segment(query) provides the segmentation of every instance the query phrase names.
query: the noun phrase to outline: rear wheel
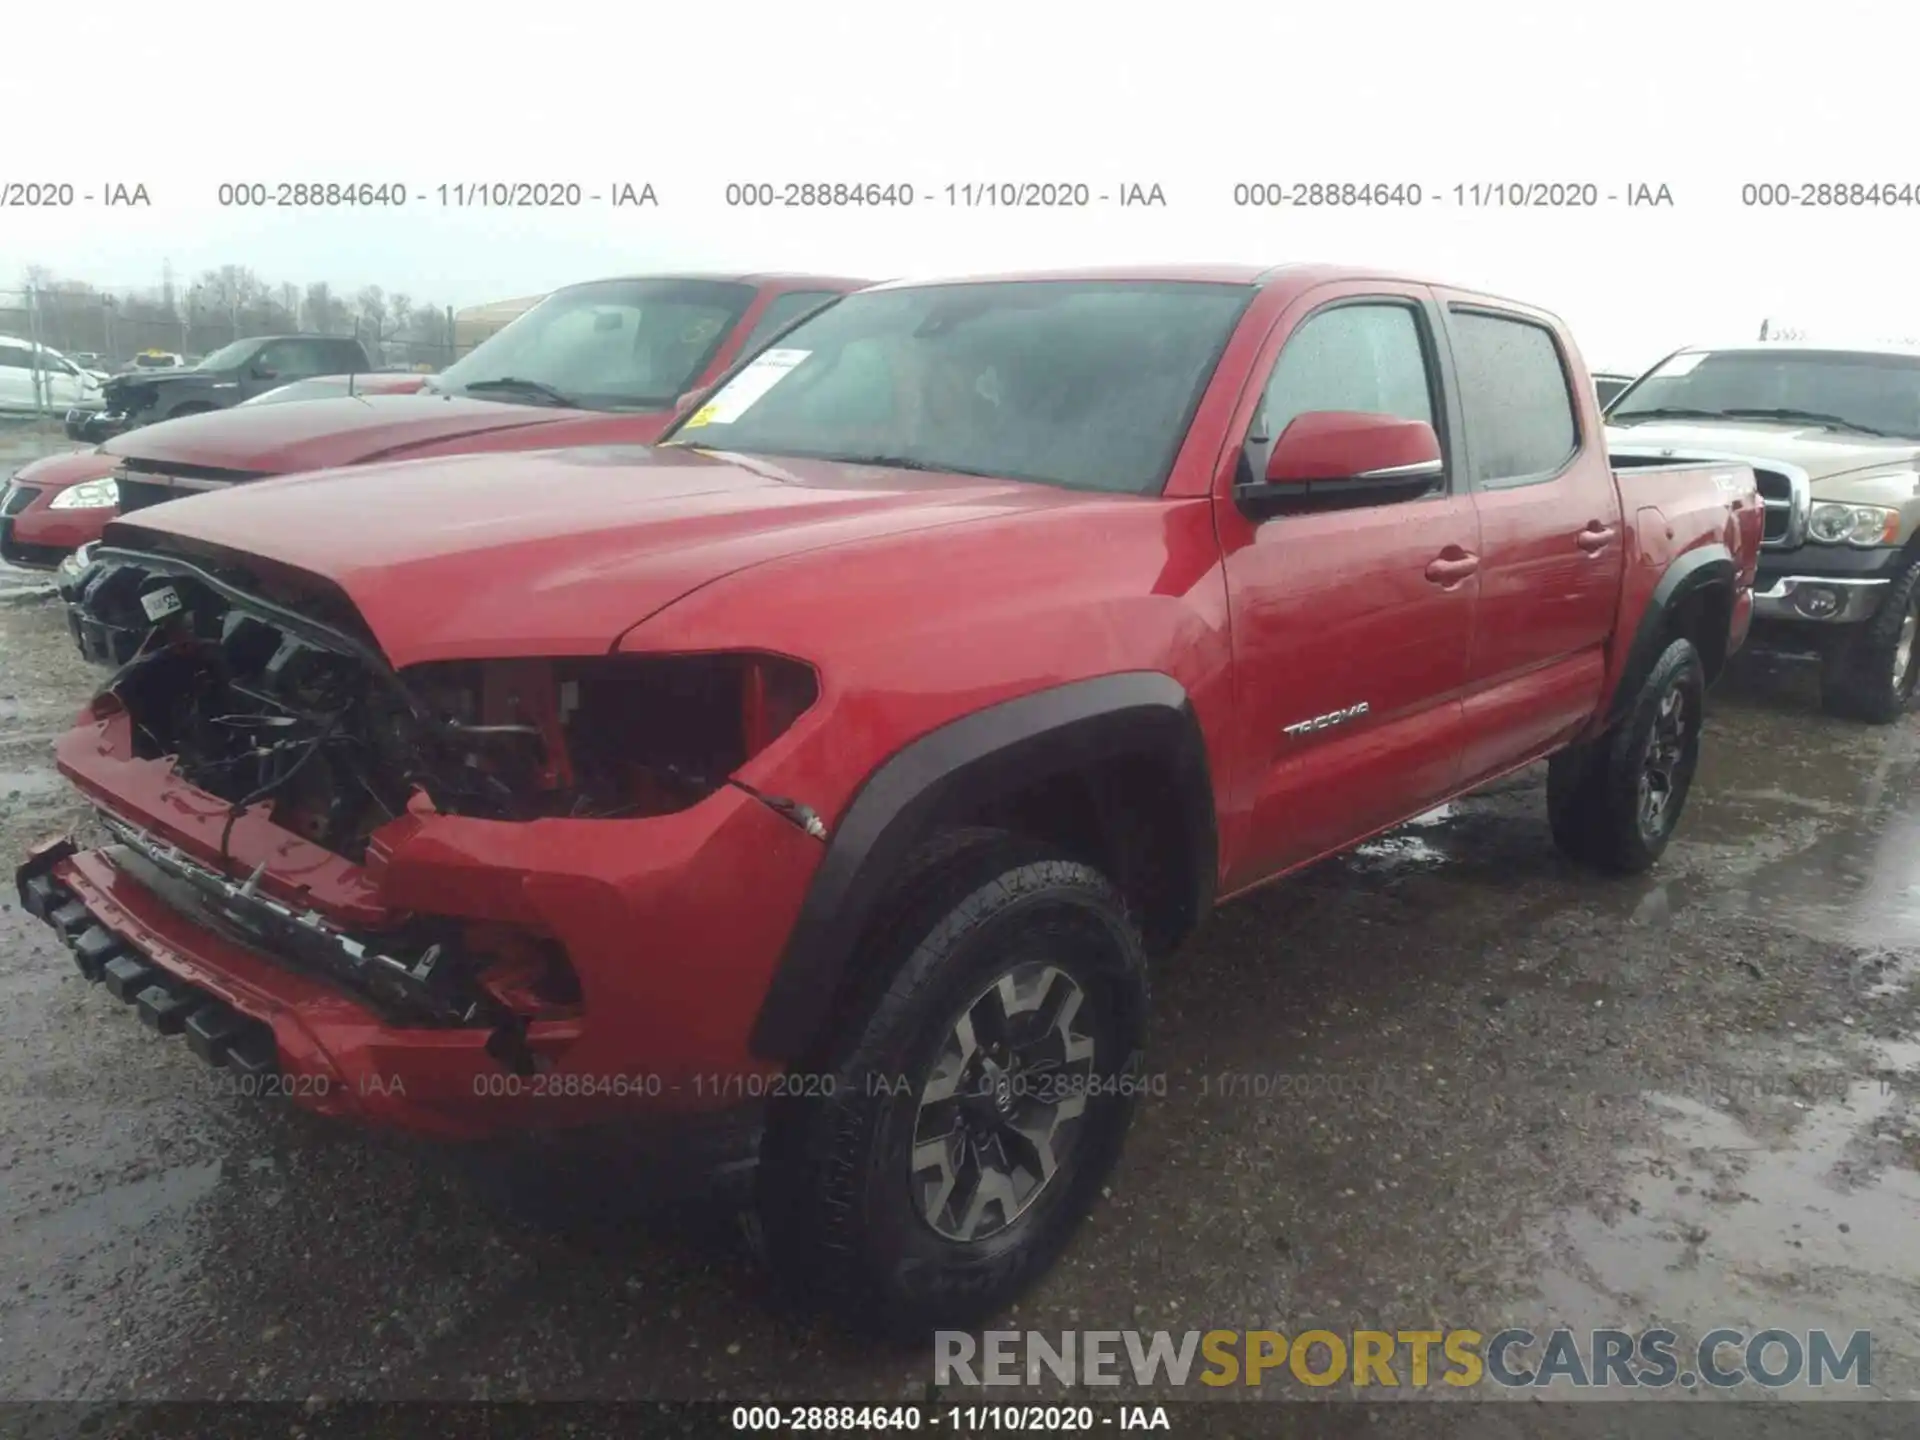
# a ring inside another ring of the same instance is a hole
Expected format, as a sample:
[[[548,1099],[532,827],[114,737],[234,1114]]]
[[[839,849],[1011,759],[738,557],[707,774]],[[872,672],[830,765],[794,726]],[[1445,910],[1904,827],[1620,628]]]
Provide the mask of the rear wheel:
[[[987,830],[945,837],[918,860],[862,969],[874,978],[851,1005],[806,1097],[772,1114],[759,1182],[760,1222],[771,1257],[788,1284],[856,1329],[920,1340],[931,1329],[969,1327],[1004,1309],[1051,1265],[1086,1214],[1120,1149],[1131,1116],[1146,1019],[1147,991],[1142,943],[1119,895],[1097,870],[1038,846]]]
[[[1573,859],[1618,873],[1636,873],[1650,868],[1662,854],[1679,821],[1696,767],[1704,718],[1705,672],[1697,650],[1688,639],[1670,642],[1643,683],[1627,716],[1603,736],[1555,755],[1548,765],[1548,815],[1556,844]]]
[[[190,402],[179,405],[168,412],[168,419],[179,418],[191,415],[211,412],[217,407],[203,402]]]
[[[1875,724],[1888,724],[1898,719],[1911,706],[1920,675],[1920,560],[1914,562],[1895,579],[1878,614],[1834,646],[1822,660],[1822,706],[1830,715]]]

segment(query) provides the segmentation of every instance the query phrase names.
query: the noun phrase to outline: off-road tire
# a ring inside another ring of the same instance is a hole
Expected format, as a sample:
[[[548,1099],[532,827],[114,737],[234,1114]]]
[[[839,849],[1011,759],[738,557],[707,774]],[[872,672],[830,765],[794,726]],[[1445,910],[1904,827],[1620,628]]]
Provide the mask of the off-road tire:
[[[1003,1310],[1052,1265],[1090,1209],[1118,1154],[1131,1119],[1146,1033],[1149,988],[1141,936],[1120,894],[1098,870],[1042,845],[995,830],[965,829],[943,834],[912,857],[856,960],[857,985],[842,1001],[834,1033],[797,1085],[771,1107],[757,1180],[756,1213],[765,1256],[790,1294],[860,1332],[921,1344],[935,1328],[968,1328]],[[1003,1229],[964,1242],[941,1233],[924,1209],[911,1158],[929,1078],[961,1015],[992,991],[996,979],[1038,959],[1068,975],[1096,1043],[1091,1067],[1102,1093],[1089,1089],[1083,1118],[1051,1177]]]
[[[1680,637],[1667,646],[1640,687],[1627,714],[1602,736],[1554,755],[1549,763],[1547,790],[1549,820],[1555,842],[1567,856],[1610,873],[1642,873],[1657,861],[1677,827],[1698,761],[1707,677],[1699,653],[1690,641]],[[1650,779],[1649,765],[1658,757],[1667,760],[1665,798],[1656,815],[1650,815],[1643,780]],[[1681,707],[1677,739],[1671,733],[1675,705]]]
[[[1893,581],[1877,614],[1832,645],[1823,658],[1821,680],[1822,708],[1831,716],[1873,724],[1890,724],[1908,710],[1920,680],[1920,605],[1920,560],[1915,560]],[[1906,647],[1904,673],[1900,662],[1903,640]]]

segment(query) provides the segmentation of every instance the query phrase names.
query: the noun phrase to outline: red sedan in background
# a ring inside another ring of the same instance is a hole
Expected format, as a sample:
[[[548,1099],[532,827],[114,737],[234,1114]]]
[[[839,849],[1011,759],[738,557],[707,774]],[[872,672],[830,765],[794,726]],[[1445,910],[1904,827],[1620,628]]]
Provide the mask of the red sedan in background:
[[[113,476],[124,458],[101,445],[49,455],[20,467],[0,491],[0,558],[19,568],[51,569],[80,547],[99,540],[106,523],[118,513],[118,488]],[[377,373],[298,380],[241,403],[244,407],[323,398],[343,398],[348,395],[416,393],[431,376],[417,373]]]
[[[757,273],[626,277],[573,285],[554,292],[438,375],[356,375],[351,399],[341,376],[331,399],[282,392],[327,382],[301,382],[224,411],[161,422],[118,436],[91,452],[53,457],[22,468],[0,506],[0,557],[15,565],[56,569],[71,552],[95,540],[115,515],[188,494],[279,475],[389,460],[472,452],[651,443],[669,423],[679,396],[710,384],[786,328],[870,281],[846,277]],[[256,407],[277,397],[303,401],[264,412]]]

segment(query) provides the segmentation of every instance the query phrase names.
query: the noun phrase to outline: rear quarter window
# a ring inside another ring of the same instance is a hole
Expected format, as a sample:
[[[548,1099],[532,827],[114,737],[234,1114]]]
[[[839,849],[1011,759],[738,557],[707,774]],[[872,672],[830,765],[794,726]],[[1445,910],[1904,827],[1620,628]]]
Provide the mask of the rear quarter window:
[[[1455,308],[1449,320],[1473,481],[1484,486],[1524,484],[1552,479],[1572,458],[1579,447],[1579,428],[1567,366],[1556,338],[1549,328],[1523,317]]]

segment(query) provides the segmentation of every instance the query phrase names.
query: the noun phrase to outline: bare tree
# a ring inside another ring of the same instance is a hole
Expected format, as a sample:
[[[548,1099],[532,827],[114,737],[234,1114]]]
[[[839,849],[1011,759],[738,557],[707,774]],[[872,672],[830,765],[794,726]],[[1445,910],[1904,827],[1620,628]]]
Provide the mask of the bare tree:
[[[327,282],[316,282],[307,285],[304,322],[306,328],[318,333],[329,334],[339,333],[347,328],[346,306],[334,296]]]
[[[146,348],[202,354],[234,338],[302,329],[334,334],[350,333],[357,320],[363,337],[375,348],[393,341],[407,348],[393,359],[444,361],[451,355],[444,307],[419,303],[405,293],[388,294],[379,286],[362,287],[350,303],[337,296],[326,281],[300,285],[265,280],[245,265],[229,264],[205,271],[190,286],[178,287],[171,264],[163,262],[160,285],[147,290],[102,291],[84,282],[59,279],[49,267],[33,264],[22,269],[22,287],[37,296],[31,313],[24,292],[12,305],[0,305],[0,332],[25,334],[36,328],[43,343],[65,352],[93,351],[119,360]]]

